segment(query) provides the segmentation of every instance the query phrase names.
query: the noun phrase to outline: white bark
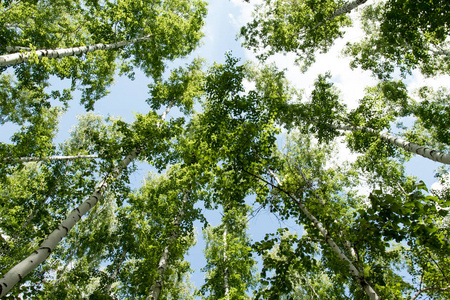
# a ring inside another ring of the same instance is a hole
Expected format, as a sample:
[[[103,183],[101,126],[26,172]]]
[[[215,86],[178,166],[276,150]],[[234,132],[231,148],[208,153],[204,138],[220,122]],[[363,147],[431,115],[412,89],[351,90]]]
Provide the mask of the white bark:
[[[11,289],[27,275],[38,266],[45,261],[55,247],[68,233],[73,226],[94,206],[101,200],[108,187],[108,182],[113,181],[120,175],[121,171],[129,165],[138,155],[141,152],[142,146],[135,149],[118,164],[111,173],[107,174],[100,182],[91,196],[84,202],[72,211],[66,219],[61,223],[59,227],[52,232],[43,242],[38,249],[34,251],[31,255],[15,266],[5,274],[0,280],[0,297],[2,297],[8,293]],[[173,101],[161,116],[162,121],[165,117],[173,104]],[[159,128],[161,123],[157,124]]]
[[[375,300],[379,300],[381,299],[376,292],[371,286],[365,279],[364,276],[355,266],[342,251],[339,247],[329,235],[327,231],[322,225],[306,208],[298,199],[294,199],[299,207],[308,218],[308,219],[312,221],[315,226],[321,233],[325,237],[326,241],[332,249],[338,256],[342,261],[347,263],[349,270],[352,275],[357,281],[369,297],[370,299]]]
[[[351,274],[357,281],[369,297],[372,300],[379,300],[381,299],[376,292],[371,286],[365,279],[363,274],[358,270],[352,262],[343,252],[328,233],[328,232],[318,220],[309,211],[297,198],[290,194],[287,195],[295,201],[298,206],[307,217],[321,233],[324,237],[326,241],[332,249],[338,256],[342,261],[347,263],[349,270]],[[278,183],[280,181],[274,173],[270,172],[271,176],[273,176]]]
[[[314,28],[315,29],[317,28],[326,22],[331,20],[337,17],[350,12],[354,9],[363,4],[368,1],[366,0],[355,0],[350,2],[335,10],[332,15],[323,21],[318,23]]]
[[[32,57],[36,55],[38,59],[42,59],[43,57],[54,58],[59,58],[67,56],[73,56],[87,53],[99,50],[108,50],[122,47],[141,41],[146,40],[150,40],[150,36],[144,36],[146,37],[136,38],[129,41],[122,41],[110,44],[97,44],[88,46],[74,47],[72,48],[40,50],[26,52],[24,53],[14,53],[0,56],[0,66],[4,66],[13,65],[28,61]]]
[[[431,50],[431,52],[437,55],[441,55],[443,56],[450,57],[450,50]]]
[[[358,131],[362,131],[375,134],[380,136],[384,140],[396,146],[400,147],[409,152],[417,154],[429,159],[446,164],[450,164],[450,154],[442,153],[442,152],[425,147],[417,145],[418,144],[408,142],[400,138],[397,138],[386,133],[381,133],[374,130],[370,128],[362,127],[354,127],[342,125],[332,125],[331,127],[335,129],[346,131],[351,131],[353,132]]]
[[[224,263],[224,293],[225,299],[229,299],[229,277],[227,263],[227,228],[225,223],[225,226],[223,234],[223,255]]]
[[[158,264],[158,275],[157,279],[151,289],[151,297],[147,297],[147,299],[157,300],[162,290],[163,284],[163,278],[166,271],[168,267],[168,262],[170,257],[169,246],[178,238],[179,234],[179,230],[175,229],[171,234],[168,241],[167,245],[164,249]],[[183,196],[182,207],[178,214],[178,215],[174,223],[175,228],[179,227],[183,219],[185,211],[184,205],[188,202],[191,191],[187,191]]]
[[[49,161],[59,161],[70,160],[83,159],[94,158],[98,158],[98,155],[74,155],[70,156],[60,156],[40,157],[22,157],[15,159],[11,159],[12,161],[17,162],[28,162]],[[10,159],[3,159],[3,161],[7,161]]]

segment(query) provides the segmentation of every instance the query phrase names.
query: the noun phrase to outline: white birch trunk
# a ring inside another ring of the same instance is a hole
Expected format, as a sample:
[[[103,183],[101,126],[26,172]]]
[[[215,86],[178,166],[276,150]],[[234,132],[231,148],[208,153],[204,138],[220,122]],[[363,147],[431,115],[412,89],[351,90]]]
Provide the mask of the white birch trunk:
[[[29,162],[50,161],[59,161],[70,160],[83,159],[94,158],[92,159],[98,158],[98,155],[72,155],[70,156],[60,156],[40,157],[22,157],[15,159],[3,159],[3,161],[6,161],[11,160],[14,162]]]
[[[332,15],[323,21],[315,25],[314,29],[318,28],[320,26],[326,22],[332,20],[337,17],[350,12],[354,9],[363,4],[368,1],[366,0],[355,0],[350,2],[335,10]]]
[[[327,231],[322,225],[306,208],[298,199],[294,199],[299,207],[312,222],[325,238],[327,242],[333,250],[343,262],[347,262],[349,270],[352,275],[357,281],[369,297],[370,299],[375,300],[379,300],[381,299],[376,292],[371,286],[365,279],[364,276],[347,257],[342,251],[339,247],[329,235]]]
[[[229,299],[229,277],[227,263],[227,228],[225,223],[225,226],[223,236],[223,249],[224,269],[224,293],[225,299]]]
[[[68,233],[73,226],[94,206],[101,200],[108,187],[108,181],[112,181],[118,177],[123,169],[127,167],[138,155],[141,151],[141,145],[139,147],[133,150],[129,155],[125,157],[113,171],[105,176],[100,182],[91,196],[84,202],[72,211],[66,219],[61,223],[59,227],[52,232],[43,242],[38,249],[34,251],[31,255],[15,266],[5,274],[0,280],[0,298],[5,295],[18,283],[27,275],[43,262],[44,262],[56,246]],[[173,103],[173,101],[161,116],[161,120],[164,120]],[[157,123],[159,128],[161,123]]]
[[[175,229],[171,234],[168,241],[167,245],[164,249],[158,264],[158,275],[157,279],[151,289],[151,296],[147,297],[147,299],[157,300],[162,290],[163,284],[163,278],[166,271],[168,267],[168,262],[170,257],[169,246],[177,239],[179,235],[179,231]],[[182,207],[178,214],[178,215],[174,223],[174,227],[179,227],[183,219],[185,211],[184,205],[188,202],[191,191],[187,191],[183,196]]]
[[[442,152],[425,147],[417,145],[418,144],[408,142],[400,138],[397,138],[386,133],[381,133],[374,130],[370,128],[362,127],[354,127],[343,125],[331,125],[332,128],[345,131],[353,131],[351,132],[359,131],[363,131],[368,133],[372,133],[380,136],[384,140],[396,146],[400,147],[409,152],[417,154],[434,161],[440,162],[446,164],[450,164],[450,154],[442,153]]]
[[[436,55],[440,55],[448,57],[450,57],[450,50],[431,50],[432,53]]]
[[[122,47],[141,41],[146,40],[150,40],[150,36],[146,36],[144,37],[136,38],[129,41],[122,41],[110,44],[98,44],[87,46],[74,47],[70,48],[58,49],[54,49],[30,51],[25,53],[14,53],[0,56],[0,66],[6,66],[13,65],[28,61],[32,57],[36,55],[38,59],[42,59],[43,57],[54,58],[59,58],[67,56],[72,56],[79,55],[99,50],[108,50]]]
[[[364,275],[359,271],[348,257],[344,253],[335,242],[328,232],[318,220],[309,211],[297,198],[290,194],[287,194],[290,198],[294,200],[298,206],[307,217],[321,233],[324,237],[326,241],[332,249],[338,256],[342,261],[348,264],[349,271],[369,297],[372,300],[379,300],[381,299],[371,285],[365,280]],[[280,182],[275,173],[271,172],[271,176],[276,178],[276,182]]]

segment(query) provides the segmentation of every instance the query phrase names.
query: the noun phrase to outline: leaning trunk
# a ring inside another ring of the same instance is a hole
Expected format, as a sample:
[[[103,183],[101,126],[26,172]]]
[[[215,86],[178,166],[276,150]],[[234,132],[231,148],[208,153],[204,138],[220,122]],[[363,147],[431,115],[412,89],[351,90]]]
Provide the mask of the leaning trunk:
[[[400,138],[397,138],[386,133],[381,133],[377,131],[370,128],[362,127],[354,127],[342,125],[331,125],[332,128],[345,131],[353,131],[351,132],[361,131],[378,135],[384,140],[396,146],[400,147],[409,152],[417,154],[434,161],[440,162],[446,164],[450,164],[450,154],[446,154],[439,151],[435,150],[412,143],[406,141]]]
[[[52,50],[52,49],[47,50],[43,50],[31,51],[23,53],[16,53],[4,55],[0,55],[0,67],[5,66],[13,65],[28,61],[31,58],[37,56],[38,59],[42,59],[43,57],[54,58],[59,58],[67,56],[72,56],[79,55],[99,50],[108,50],[123,47],[141,41],[146,40],[150,40],[150,36],[144,36],[146,37],[136,38],[129,41],[122,41],[110,44],[97,44],[89,46],[85,46]]]
[[[70,156],[59,156],[39,157],[23,157],[17,158],[3,159],[3,161],[22,162],[30,162],[49,161],[63,161],[68,160],[85,159],[94,158],[92,159],[98,158],[98,155],[72,155]]]
[[[355,0],[350,2],[335,10],[331,16],[327,18],[323,21],[318,23],[314,28],[315,29],[322,25],[326,22],[332,20],[337,17],[343,15],[352,11],[352,10],[368,1],[366,0]]]
[[[362,289],[364,290],[371,300],[379,300],[381,299],[373,288],[366,280],[363,273],[359,271],[353,263],[338,246],[328,232],[323,226],[296,197],[292,195],[284,190],[282,190],[285,194],[295,202],[300,209],[314,225],[320,232],[324,237],[326,241],[332,249],[344,263],[348,265],[349,270],[354,279],[358,282]],[[281,185],[281,182],[273,171],[269,170],[270,175],[277,181],[278,185]]]
[[[295,201],[297,205],[307,217],[321,233],[325,237],[326,241],[332,249],[344,263],[348,264],[349,271],[366,293],[370,299],[375,300],[379,300],[381,299],[371,285],[365,280],[364,275],[357,269],[353,263],[344,253],[334,241],[327,231],[322,225],[307,209],[300,201],[291,195],[288,196]]]
[[[151,297],[146,298],[148,299],[157,300],[161,292],[163,285],[163,279],[168,266],[168,262],[170,257],[169,246],[177,239],[179,235],[179,231],[175,229],[169,238],[167,245],[164,249],[158,264],[157,278],[154,284],[151,289]],[[174,223],[175,228],[179,227],[183,219],[185,212],[185,206],[189,198],[191,191],[189,190],[184,194],[182,203],[182,207],[178,214],[178,215]]]
[[[119,164],[112,172],[105,176],[91,196],[79,206],[73,210],[65,220],[61,223],[59,227],[52,232],[43,242],[38,249],[34,251],[31,255],[15,266],[4,275],[0,280],[0,298],[7,294],[13,287],[38,266],[47,259],[51,252],[56,246],[68,233],[73,226],[101,199],[108,187],[108,182],[113,182],[120,175],[122,170],[128,166],[139,154],[143,146],[139,146],[126,157]],[[161,116],[161,120],[164,120],[173,103],[173,101]],[[161,126],[160,122],[157,127]]]

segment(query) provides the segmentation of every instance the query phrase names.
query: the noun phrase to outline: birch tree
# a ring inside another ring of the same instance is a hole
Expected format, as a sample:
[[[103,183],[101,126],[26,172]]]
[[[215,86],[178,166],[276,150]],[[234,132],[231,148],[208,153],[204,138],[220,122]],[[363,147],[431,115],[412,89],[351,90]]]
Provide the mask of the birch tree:
[[[399,70],[403,77],[409,74],[415,69],[419,69],[423,74],[430,76],[449,73],[449,46],[448,42],[449,26],[448,19],[444,17],[450,10],[449,4],[445,1],[435,1],[423,2],[402,0],[400,1],[381,1],[365,7],[362,18],[365,37],[359,42],[348,43],[345,51],[352,59],[351,67],[359,66],[366,70],[372,71],[374,75],[381,79],[388,79],[392,77],[395,70]]]
[[[245,40],[244,46],[258,53],[259,58],[265,60],[268,56],[278,53],[285,53],[292,52],[296,54],[298,62],[304,71],[315,61],[315,52],[326,53],[333,44],[336,39],[342,37],[344,33],[342,27],[350,26],[352,22],[348,15],[351,11],[364,4],[366,0],[340,1],[316,1],[312,0],[304,1],[267,0],[255,7],[254,20],[241,29],[241,35]]]
[[[410,153],[418,154],[429,159],[446,164],[450,162],[450,156],[446,153],[447,149],[441,147],[444,151],[430,148],[426,145],[434,145],[436,141],[432,137],[428,140],[421,140],[425,145],[418,145],[387,133],[381,130],[390,130],[390,122],[400,121],[403,116],[415,116],[417,104],[412,104],[405,87],[402,82],[384,82],[373,88],[366,88],[367,95],[360,102],[360,106],[346,114],[346,107],[341,102],[338,92],[332,83],[327,80],[332,76],[327,74],[324,76],[320,75],[315,84],[315,88],[311,95],[311,100],[304,104],[298,104],[293,106],[293,112],[289,112],[287,120],[293,116],[296,123],[303,127],[304,132],[309,132],[316,135],[320,140],[329,141],[339,135],[338,130],[351,133],[347,138],[349,148],[354,151],[363,152],[376,146],[384,148],[383,152],[379,152],[378,157],[398,155],[400,148]],[[432,126],[443,127],[442,123],[437,122]]]
[[[108,93],[107,89],[113,82],[113,76],[117,70],[133,78],[134,68],[139,68],[148,76],[159,78],[164,70],[164,61],[187,55],[198,46],[199,41],[202,36],[201,29],[206,11],[204,1],[171,1],[162,3],[150,1],[136,3],[125,0],[123,1],[89,2],[76,2],[72,4],[49,3],[40,1],[25,8],[23,2],[11,3],[0,18],[0,24],[9,24],[14,20],[18,25],[4,32],[15,37],[8,37],[9,46],[34,49],[26,53],[16,54],[21,61],[24,57],[34,62],[14,69],[17,82],[12,88],[18,90],[32,90],[38,92],[43,99],[56,98],[66,103],[72,97],[71,93],[77,86],[82,92],[81,102],[88,110],[92,110],[95,102]],[[43,89],[49,86],[49,79],[52,74],[61,79],[71,79],[71,86],[62,91],[56,90],[48,93]],[[59,59],[38,59],[43,52],[47,54],[54,53],[61,57],[67,54],[72,55]],[[77,50],[59,50],[78,46]],[[110,49],[110,50],[90,52],[95,49]],[[122,47],[120,51],[111,50],[117,46]],[[110,44],[102,47],[96,44]],[[87,51],[85,56],[78,56]]]
[[[206,242],[205,255],[207,263],[203,270],[207,272],[205,283],[202,287],[201,292],[208,299],[246,299],[250,298],[246,294],[255,284],[255,278],[253,274],[256,262],[251,256],[250,240],[246,232],[247,224],[247,220],[246,212],[248,208],[244,206],[233,206],[232,202],[228,202],[224,212],[221,224],[215,227],[208,227],[204,232]]]
[[[128,145],[123,145],[129,151],[127,156],[122,160],[108,173],[96,187],[94,191],[89,198],[73,210],[57,229],[55,230],[46,238],[37,251],[31,255],[29,259],[24,260],[9,271],[4,274],[0,284],[2,288],[1,295],[5,295],[20,279],[24,277],[47,258],[52,250],[58,243],[82,217],[86,213],[101,200],[106,190],[109,186],[111,180],[116,180],[124,169],[142,152],[145,158],[151,158],[166,150],[169,145],[163,141],[168,137],[176,133],[177,121],[168,126],[162,126],[166,115],[172,106],[178,103],[183,107],[192,107],[192,103],[199,94],[195,88],[197,81],[193,85],[189,84],[189,80],[198,73],[199,67],[199,63],[195,62],[187,69],[190,71],[184,73],[182,68],[177,71],[183,76],[179,76],[175,71],[173,77],[176,82],[171,82],[175,86],[179,86],[180,81],[186,83],[180,88],[176,89],[177,94],[175,94],[166,110],[159,119],[155,113],[151,113],[146,116],[137,116],[137,121],[133,124],[133,128],[126,128],[126,124],[121,124],[122,133],[134,139],[128,142]],[[152,136],[156,138],[152,142],[147,141],[146,136]],[[163,90],[170,90],[170,87]],[[158,105],[155,101],[154,105]]]
[[[329,147],[315,148],[309,139],[302,138],[288,146],[284,159],[283,177],[277,177],[275,160],[266,164],[268,176],[254,176],[264,185],[269,185],[276,189],[271,192],[271,196],[262,203],[275,212],[283,219],[298,218],[298,224],[304,226],[305,231],[302,236],[291,235],[285,236],[285,232],[280,229],[279,238],[274,240],[270,235],[257,244],[258,253],[262,254],[281,242],[279,256],[265,256],[266,271],[275,268],[275,274],[262,273],[263,288],[259,291],[260,295],[272,295],[277,297],[289,293],[294,283],[290,274],[297,267],[311,271],[321,264],[328,270],[332,270],[337,281],[342,287],[336,286],[337,290],[342,289],[349,289],[352,297],[365,299],[391,298],[397,295],[407,295],[411,290],[398,274],[399,270],[391,266],[401,261],[401,252],[395,247],[383,242],[382,236],[390,240],[387,235],[377,233],[376,229],[368,235],[354,231],[363,223],[362,219],[368,220],[361,215],[361,220],[358,216],[364,211],[372,211],[352,189],[358,185],[358,178],[353,171],[345,173],[345,166],[324,168],[325,157],[331,154]],[[382,231],[382,223],[378,223],[378,230]],[[288,256],[285,261],[280,254]],[[315,255],[320,248],[320,256]],[[363,241],[362,236],[369,237]],[[289,199],[284,197],[290,194]],[[312,292],[311,287],[307,288]]]

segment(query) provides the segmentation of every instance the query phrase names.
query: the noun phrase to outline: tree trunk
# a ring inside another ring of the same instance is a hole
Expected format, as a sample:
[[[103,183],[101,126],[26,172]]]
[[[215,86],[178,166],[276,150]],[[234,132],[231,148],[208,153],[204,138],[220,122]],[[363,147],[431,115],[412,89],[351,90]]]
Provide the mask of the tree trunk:
[[[344,131],[349,131],[353,132],[360,131],[376,134],[377,135],[384,140],[396,146],[400,147],[409,152],[417,154],[434,161],[440,162],[446,164],[450,164],[450,154],[446,154],[439,151],[435,150],[412,143],[406,141],[400,138],[394,137],[386,133],[381,133],[374,130],[370,128],[362,127],[355,127],[343,125],[331,125],[332,128]]]
[[[34,251],[31,255],[15,266],[5,274],[0,280],[0,297],[3,297],[7,293],[19,282],[34,269],[47,259],[51,252],[56,246],[68,233],[73,226],[101,199],[108,187],[108,182],[113,181],[120,175],[121,171],[129,165],[138,155],[141,152],[142,146],[140,146],[135,149],[119,163],[119,165],[102,179],[93,193],[88,199],[72,211],[66,219],[61,223],[59,227],[52,232],[43,242],[38,249]],[[163,121],[174,102],[172,102],[161,116],[161,120]],[[161,123],[158,123],[157,127],[161,127]]]
[[[327,18],[323,21],[315,25],[314,29],[315,29],[322,25],[326,22],[331,20],[337,17],[350,12],[354,9],[363,4],[368,1],[366,0],[354,0],[350,2],[335,10],[331,16]]]
[[[50,161],[55,161],[74,160],[79,159],[98,158],[98,155],[72,155],[70,156],[60,156],[40,157],[22,157],[14,159],[15,158],[9,158],[3,159],[3,161],[8,162],[6,161],[21,162],[29,162]]]
[[[376,292],[371,286],[365,279],[363,274],[358,270],[352,262],[342,251],[339,247],[334,241],[328,233],[328,232],[322,225],[306,208],[300,201],[291,195],[288,196],[295,201],[297,205],[313,223],[325,238],[327,242],[333,250],[343,262],[347,263],[350,272],[366,293],[370,299],[375,300],[379,300],[381,299]]]
[[[363,273],[359,271],[349,258],[343,252],[328,233],[328,232],[323,226],[296,197],[284,190],[280,189],[282,191],[290,198],[294,201],[301,210],[320,232],[324,237],[326,241],[332,249],[344,263],[348,264],[349,271],[353,277],[359,284],[363,290],[364,290],[371,300],[379,300],[381,299],[373,288],[365,279]],[[276,174],[269,170],[270,175],[279,183],[281,182],[276,175]],[[262,180],[271,185],[275,186],[260,177],[258,179]],[[254,176],[256,175],[249,173]]]
[[[28,61],[32,57],[36,55],[38,59],[42,59],[43,57],[54,58],[59,58],[67,56],[73,56],[95,51],[100,50],[108,50],[122,47],[141,41],[146,40],[150,40],[150,36],[144,36],[146,37],[136,38],[129,41],[122,41],[110,44],[97,44],[89,46],[85,46],[52,50],[52,49],[47,50],[43,50],[31,51],[24,53],[14,53],[0,56],[0,67],[5,66],[13,65]]]
[[[161,292],[163,285],[163,279],[168,266],[168,262],[170,257],[169,246],[171,246],[173,242],[177,239],[179,235],[179,231],[175,229],[171,234],[168,241],[167,245],[164,249],[158,264],[158,276],[156,280],[151,289],[151,294],[147,299],[157,300]],[[174,223],[174,227],[179,227],[183,219],[185,212],[185,204],[188,202],[191,190],[185,192],[183,197],[182,206]]]
[[[229,300],[229,277],[227,263],[227,227],[225,222],[225,226],[223,236],[223,245],[224,273],[224,293],[225,299]]]

